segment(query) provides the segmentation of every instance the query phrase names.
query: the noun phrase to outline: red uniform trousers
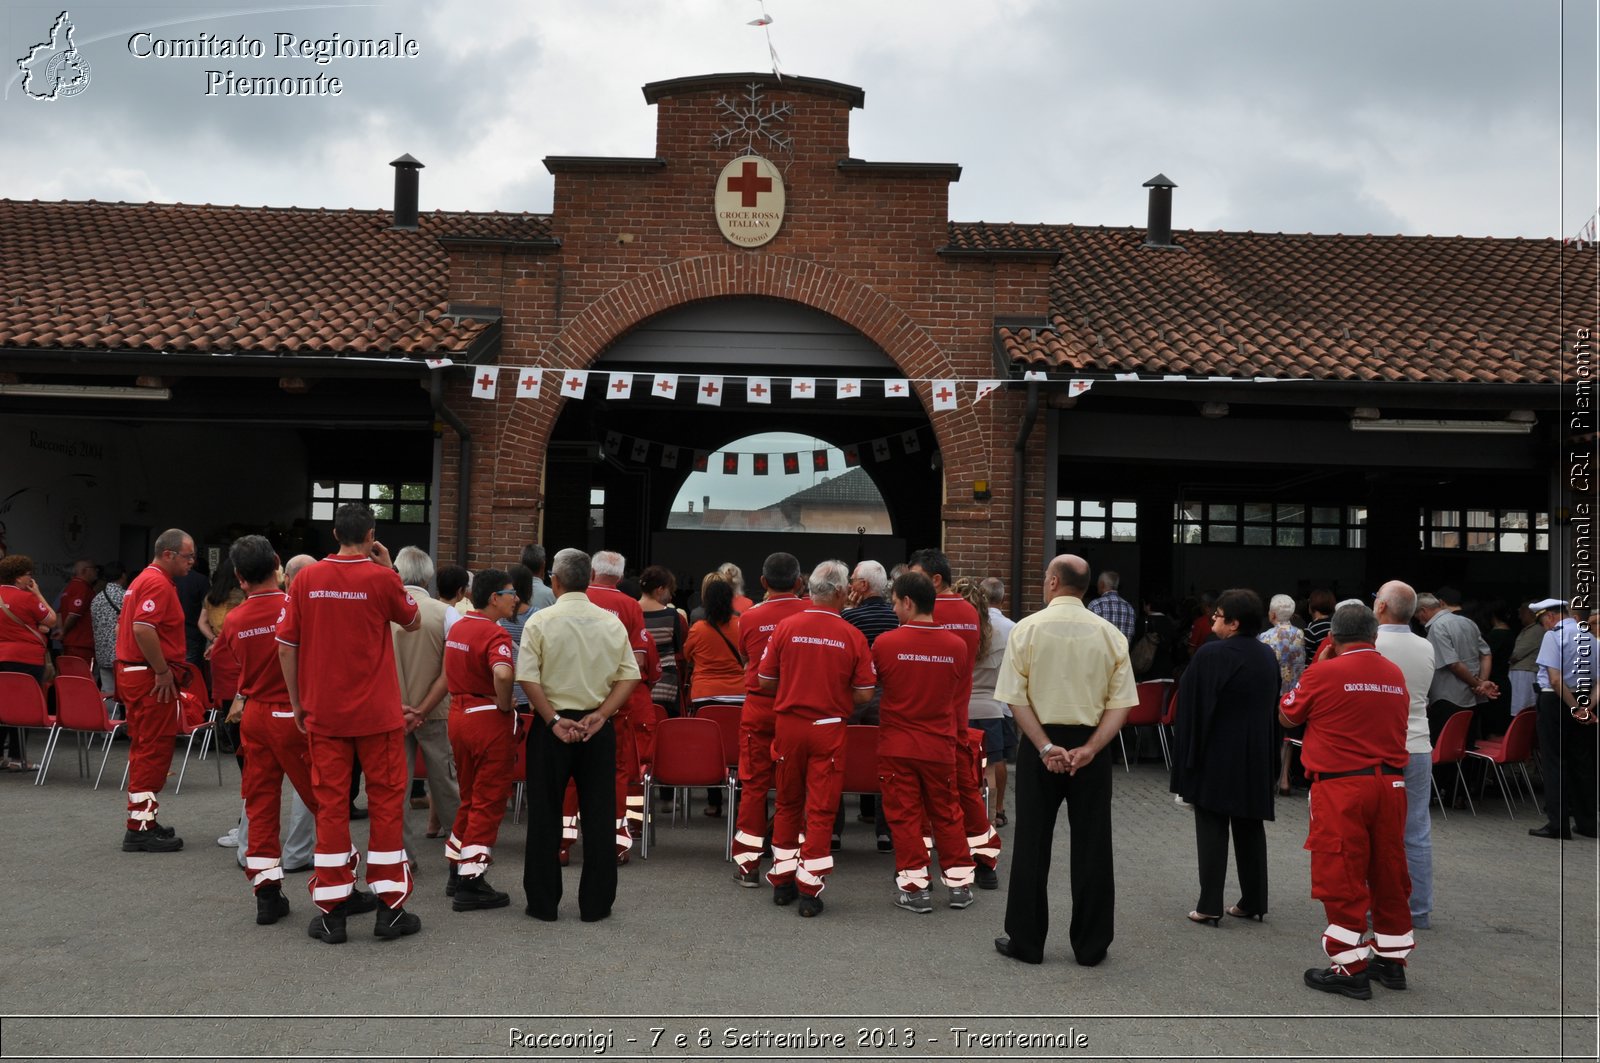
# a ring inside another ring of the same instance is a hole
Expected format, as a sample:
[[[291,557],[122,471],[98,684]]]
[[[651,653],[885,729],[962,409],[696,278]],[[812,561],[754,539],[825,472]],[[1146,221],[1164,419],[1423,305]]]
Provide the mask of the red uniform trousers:
[[[971,886],[976,872],[963,827],[956,781],[956,763],[879,755],[878,767],[884,815],[894,840],[897,884],[906,893],[930,888],[929,847],[923,833],[925,822],[931,822],[940,862],[942,883],[949,887]]]
[[[773,824],[773,864],[767,879],[774,886],[796,882],[801,893],[814,897],[820,894],[833,867],[831,836],[841,794],[846,723],[843,719],[823,724],[784,712],[777,715],[773,746],[777,798]]]
[[[147,665],[128,665],[118,662],[115,667],[116,695],[126,708],[127,730],[130,741],[128,759],[127,830],[146,831],[156,820],[159,808],[157,797],[164,787],[174,752],[174,736],[180,732],[181,701],[160,702],[154,695],[155,672]],[[182,662],[167,662],[177,686],[186,690],[199,680],[199,674]]]
[[[1311,852],[1312,897],[1323,901],[1329,924],[1322,937],[1323,949],[1334,964],[1353,972],[1366,968],[1369,946],[1362,941],[1370,912],[1373,935],[1371,949],[1377,956],[1403,963],[1414,947],[1409,899],[1410,881],[1404,842],[1407,796],[1402,776],[1372,774],[1316,781],[1311,792],[1311,821],[1305,848]]]
[[[631,772],[628,778],[625,794],[619,798],[618,809],[625,810],[625,825],[632,836],[637,836],[643,827],[645,802],[642,781],[644,767],[653,763],[657,707],[654,702],[647,700],[648,690],[644,691],[647,699],[640,703],[637,688],[626,713],[629,718],[625,726],[630,735],[624,740],[619,732],[618,769],[620,774],[626,764]],[[624,747],[624,742],[631,746],[631,752]]]
[[[446,845],[446,857],[463,877],[479,877],[486,872],[504,815],[513,783],[517,742],[521,740],[514,730],[513,719],[491,704],[460,709],[452,706],[448,719],[449,738],[457,767],[460,802]]]
[[[313,875],[309,886],[313,902],[326,913],[351,897],[359,858],[351,843],[349,814],[352,761],[358,755],[365,775],[370,816],[366,879],[369,887],[390,909],[402,906],[412,891],[412,877],[403,839],[403,821],[410,775],[406,761],[403,728],[361,736],[334,736],[312,733],[308,736],[313,787],[316,799],[316,836]]]
[[[631,851],[633,843],[628,820],[636,818],[642,825],[643,811],[642,782],[637,730],[634,724],[630,707],[625,707],[610,718],[616,738],[616,788],[615,853],[620,858]],[[561,853],[566,854],[577,841],[579,830],[579,810],[578,795],[575,781],[569,781],[563,800]]]
[[[982,732],[964,728],[957,736],[956,778],[961,814],[965,827],[967,846],[976,864],[991,870],[995,869],[1001,848],[1001,839],[990,822],[982,793],[983,771],[979,766],[982,762]]]
[[[280,883],[284,877],[281,865],[280,816],[283,780],[286,776],[313,814],[318,806],[313,790],[307,736],[296,727],[290,704],[248,700],[241,723],[241,752],[244,757],[241,789],[250,826],[244,872],[256,892],[269,883]]]
[[[741,874],[750,871],[759,861],[768,827],[767,792],[774,786],[774,764],[773,753],[775,718],[772,698],[766,694],[748,693],[743,704],[741,714],[739,757],[740,796],[733,848],[733,858]]]

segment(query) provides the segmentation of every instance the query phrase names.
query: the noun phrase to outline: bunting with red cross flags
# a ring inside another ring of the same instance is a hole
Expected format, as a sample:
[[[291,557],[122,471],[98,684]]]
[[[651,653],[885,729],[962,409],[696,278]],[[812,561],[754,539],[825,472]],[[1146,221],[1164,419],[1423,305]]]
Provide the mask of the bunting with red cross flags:
[[[661,454],[661,464],[664,468],[675,469],[678,467],[680,448],[673,446],[663,446]]]
[[[983,380],[978,383],[974,403],[980,402],[986,398],[995,391],[1000,389],[1005,382],[1001,380]]]
[[[799,453],[785,453],[782,458],[783,464],[783,470],[785,474],[791,475],[799,473]]]
[[[584,397],[586,389],[588,373],[579,371],[566,371],[562,380],[561,391],[562,397],[580,399]]]
[[[861,380],[857,378],[840,378],[835,381],[836,398],[845,399],[860,398],[862,391]]]
[[[730,452],[723,455],[723,461],[722,466],[724,475],[738,475],[739,458],[739,454]]]
[[[701,376],[697,389],[697,403],[721,406],[723,390],[723,378],[719,376]]]
[[[931,393],[933,410],[937,411],[952,410],[957,408],[958,396],[957,385],[955,381],[947,380],[937,380],[932,383]]]
[[[812,399],[816,397],[816,377],[797,377],[790,379],[790,397],[796,399]]]
[[[472,394],[473,398],[489,399],[493,400],[496,396],[499,366],[478,366],[474,371]]]
[[[879,438],[872,441],[872,452],[874,460],[880,462],[884,462],[890,460],[891,454],[889,443],[887,438]]]
[[[655,374],[653,382],[651,392],[654,397],[672,400],[676,398],[678,386],[678,374]]]
[[[1079,378],[1075,378],[1070,381],[1068,391],[1070,397],[1076,397],[1085,393],[1090,390],[1093,384],[1091,380]]]
[[[770,404],[772,400],[771,393],[771,379],[766,377],[749,377],[746,383],[746,398],[749,403]]]
[[[769,459],[767,454],[758,454],[752,455],[753,474],[759,476],[766,476],[769,472]]]
[[[607,397],[614,400],[625,400],[631,397],[633,388],[633,374],[629,372],[612,372],[608,374]]]
[[[861,459],[859,447],[855,445],[850,445],[843,448],[843,453],[846,467],[852,468],[860,466]]]
[[[900,440],[905,453],[910,454],[918,453],[921,448],[921,444],[918,432],[914,430],[904,432],[900,436]]]
[[[608,431],[604,438],[604,448],[607,453],[614,456],[619,456],[622,448],[622,436],[620,432],[612,431]]]
[[[454,363],[452,359],[444,358],[438,358],[436,359],[425,359],[424,364],[430,369],[440,369],[452,366]]]
[[[515,368],[516,378],[516,397],[537,399],[541,396],[542,371],[536,368],[527,367]]]
[[[649,441],[642,439],[635,439],[632,444],[630,454],[631,460],[641,463],[647,459],[649,448]]]
[[[828,471],[829,465],[829,457],[827,449],[821,449],[812,451],[813,469],[814,472],[824,472]]]
[[[709,452],[702,450],[695,450],[692,467],[693,471],[698,472],[708,472]]]
[[[912,390],[908,381],[904,380],[883,380],[884,395],[888,398],[902,398],[911,396]]]

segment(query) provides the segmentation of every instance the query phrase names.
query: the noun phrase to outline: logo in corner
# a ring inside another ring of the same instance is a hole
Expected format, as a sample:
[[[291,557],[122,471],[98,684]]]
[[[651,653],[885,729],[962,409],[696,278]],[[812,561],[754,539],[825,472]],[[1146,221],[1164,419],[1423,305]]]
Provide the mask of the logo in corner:
[[[16,61],[22,73],[21,87],[29,98],[49,102],[81,94],[89,85],[91,77],[90,65],[78,50],[73,39],[75,27],[68,11],[63,10],[52,25],[48,39],[31,47],[25,55]]]

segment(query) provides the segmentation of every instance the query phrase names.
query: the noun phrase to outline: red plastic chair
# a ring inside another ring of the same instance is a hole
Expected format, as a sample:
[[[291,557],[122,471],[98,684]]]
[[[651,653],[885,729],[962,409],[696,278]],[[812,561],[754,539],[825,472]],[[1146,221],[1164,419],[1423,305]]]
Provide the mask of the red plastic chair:
[[[89,661],[74,655],[61,655],[56,658],[55,662],[58,677],[77,677],[93,679],[93,673]]]
[[[1174,700],[1175,682],[1170,679],[1143,681],[1135,685],[1140,704],[1131,709],[1124,723],[1124,728],[1144,726],[1151,726],[1156,728],[1164,759],[1170,772],[1170,755],[1165,733],[1161,728],[1169,701]],[[1118,739],[1123,753],[1126,771],[1131,773],[1131,764],[1122,732],[1119,730]]]
[[[642,832],[640,856],[648,860],[654,819],[652,787],[725,789],[730,807],[737,784],[737,775],[727,766],[721,726],[711,719],[679,717],[663,719],[656,728],[654,761],[644,769],[642,780],[645,800],[645,828]],[[735,822],[735,816],[725,817],[725,860],[730,861]]]
[[[1461,764],[1465,760],[1467,734],[1474,715],[1473,710],[1463,710],[1450,716],[1433,745],[1432,754],[1432,764],[1436,767],[1443,764],[1454,764],[1456,768],[1456,783],[1452,790],[1452,799],[1465,788],[1470,811],[1475,815],[1475,807],[1472,801],[1469,787],[1464,787],[1465,780]],[[1446,809],[1448,804],[1443,797],[1434,774],[1430,773],[1434,794],[1438,798],[1442,816],[1449,818]]]
[[[39,774],[41,786],[48,772],[63,732],[74,732],[78,737],[78,747],[80,776],[86,775],[88,752],[83,736],[105,735],[105,751],[95,782],[95,790],[100,785],[113,741],[124,722],[111,719],[106,702],[92,679],[79,676],[59,675],[54,684],[57,707],[56,723],[49,736]]]
[[[54,723],[48,712],[44,691],[36,680],[29,675],[13,672],[0,672],[0,727],[13,727],[19,730],[22,761],[27,764],[27,731],[32,730],[52,730]],[[44,762],[41,761],[34,781],[36,786],[42,782]]]
[[[1510,790],[1507,785],[1507,776],[1516,777],[1509,769],[1519,767],[1522,777],[1518,797],[1519,802],[1521,784],[1526,784],[1530,802],[1536,803],[1527,764],[1533,754],[1536,723],[1536,713],[1524,711],[1513,718],[1510,726],[1502,739],[1481,740],[1474,749],[1466,750],[1465,756],[1485,760],[1493,770],[1507,805],[1508,812],[1514,820]],[[1487,771],[1480,787],[1480,799],[1487,786]]]
[[[714,720],[721,729],[724,755],[730,768],[737,770],[740,748],[740,735],[742,706],[730,703],[709,703],[699,708],[693,718]]]

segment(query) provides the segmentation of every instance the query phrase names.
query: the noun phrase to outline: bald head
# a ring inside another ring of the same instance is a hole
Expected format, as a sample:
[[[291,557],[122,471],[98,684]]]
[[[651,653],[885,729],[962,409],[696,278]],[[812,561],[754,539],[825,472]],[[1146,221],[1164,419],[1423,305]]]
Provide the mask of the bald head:
[[[291,558],[283,567],[285,586],[291,585],[296,574],[309,565],[315,563],[315,558],[307,554],[299,554]]]
[[[1409,585],[1401,581],[1393,580],[1383,584],[1376,596],[1373,609],[1381,624],[1409,624],[1417,608],[1418,597],[1416,591]]]
[[[1089,565],[1084,559],[1075,555],[1063,554],[1054,558],[1048,566],[1046,576],[1046,600],[1065,595],[1081,598],[1090,586]]]

